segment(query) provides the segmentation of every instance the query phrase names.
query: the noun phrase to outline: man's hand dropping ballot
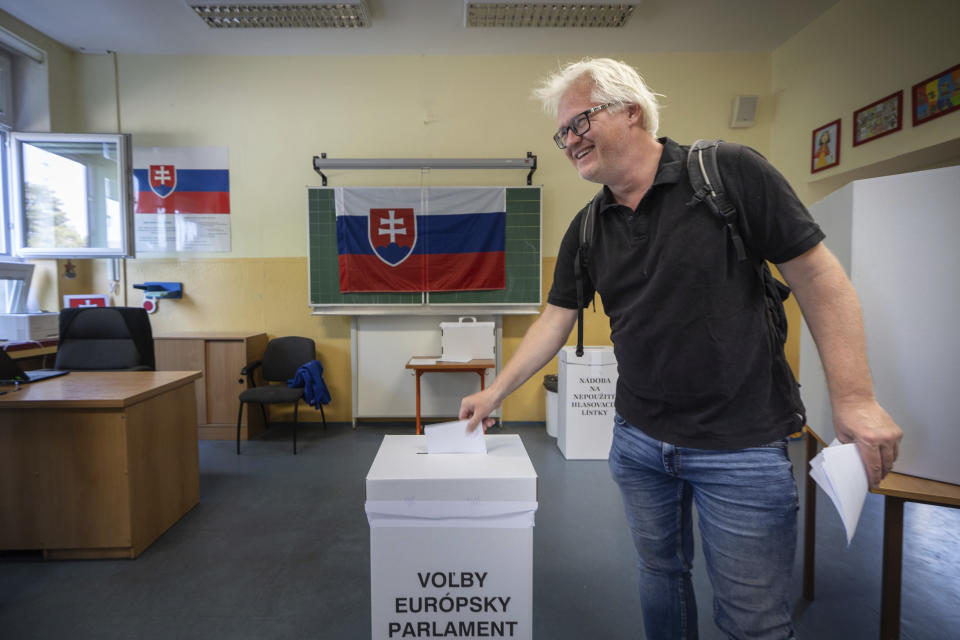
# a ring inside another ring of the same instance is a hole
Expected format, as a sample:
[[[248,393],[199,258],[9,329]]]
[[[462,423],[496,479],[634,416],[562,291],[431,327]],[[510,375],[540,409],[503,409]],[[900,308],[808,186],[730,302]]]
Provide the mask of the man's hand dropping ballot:
[[[486,443],[483,429],[475,429],[468,431],[467,427],[469,420],[460,420],[423,426],[426,438],[428,454],[487,453]]]

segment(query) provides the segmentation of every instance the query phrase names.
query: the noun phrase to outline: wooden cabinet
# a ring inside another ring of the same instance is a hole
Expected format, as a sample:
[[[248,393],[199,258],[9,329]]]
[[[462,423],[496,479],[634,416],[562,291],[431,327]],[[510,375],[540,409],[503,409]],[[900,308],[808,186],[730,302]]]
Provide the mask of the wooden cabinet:
[[[236,435],[236,423],[239,406],[238,396],[248,385],[248,380],[239,373],[247,363],[262,358],[268,340],[265,333],[239,332],[184,332],[154,335],[156,370],[200,370],[203,375],[196,381],[198,434],[200,439],[234,439]],[[246,440],[261,433],[265,429],[261,412],[255,407],[245,409],[241,426],[241,438]]]

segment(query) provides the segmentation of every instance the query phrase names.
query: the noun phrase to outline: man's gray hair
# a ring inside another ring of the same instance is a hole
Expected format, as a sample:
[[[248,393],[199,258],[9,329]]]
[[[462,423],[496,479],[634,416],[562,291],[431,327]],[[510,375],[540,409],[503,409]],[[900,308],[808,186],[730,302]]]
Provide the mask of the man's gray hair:
[[[657,97],[662,95],[651,91],[636,70],[626,63],[608,58],[587,58],[578,62],[570,63],[546,79],[533,91],[533,95],[542,102],[543,109],[555,119],[558,114],[560,100],[564,93],[581,80],[589,80],[593,83],[592,98],[596,103],[626,103],[638,105],[643,112],[643,128],[655,138],[659,125],[659,106]]]

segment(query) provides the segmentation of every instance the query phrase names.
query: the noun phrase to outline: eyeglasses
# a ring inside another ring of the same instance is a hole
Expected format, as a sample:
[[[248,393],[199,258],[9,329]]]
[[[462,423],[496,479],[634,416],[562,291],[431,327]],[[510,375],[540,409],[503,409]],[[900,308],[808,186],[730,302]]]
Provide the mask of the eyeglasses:
[[[589,116],[594,113],[613,106],[620,103],[616,102],[611,102],[593,107],[578,114],[571,119],[566,126],[561,126],[554,135],[553,138],[558,148],[562,150],[566,148],[565,140],[568,131],[572,131],[575,135],[581,136],[589,131],[591,122]]]

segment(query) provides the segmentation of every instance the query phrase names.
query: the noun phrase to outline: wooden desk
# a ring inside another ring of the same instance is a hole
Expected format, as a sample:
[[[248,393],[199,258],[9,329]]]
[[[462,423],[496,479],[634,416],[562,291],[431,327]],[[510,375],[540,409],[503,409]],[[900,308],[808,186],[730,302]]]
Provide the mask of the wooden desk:
[[[481,390],[485,389],[485,370],[495,368],[496,364],[493,359],[476,359],[466,362],[450,362],[436,361],[432,364],[415,364],[414,360],[432,359],[436,360],[436,356],[415,356],[408,361],[404,368],[414,370],[416,375],[416,435],[422,434],[421,415],[421,388],[420,379],[423,374],[429,372],[474,372],[480,376]]]
[[[46,558],[134,558],[198,502],[199,492],[198,452],[196,432],[196,396],[193,382],[201,375],[194,371],[162,372],[75,372],[48,380],[22,385],[18,391],[6,384],[0,390],[0,434],[0,549],[42,549]]]
[[[903,518],[905,501],[960,509],[960,486],[891,472],[872,492],[884,496],[884,526],[882,560],[881,599],[881,621],[880,634],[881,640],[894,640],[900,637],[900,622],[902,566]],[[816,485],[807,472],[805,506],[803,574],[803,594],[806,599],[814,600],[814,550],[816,495]],[[816,455],[818,447],[822,442],[809,427],[804,427],[807,434],[806,463],[809,470],[809,461]]]

